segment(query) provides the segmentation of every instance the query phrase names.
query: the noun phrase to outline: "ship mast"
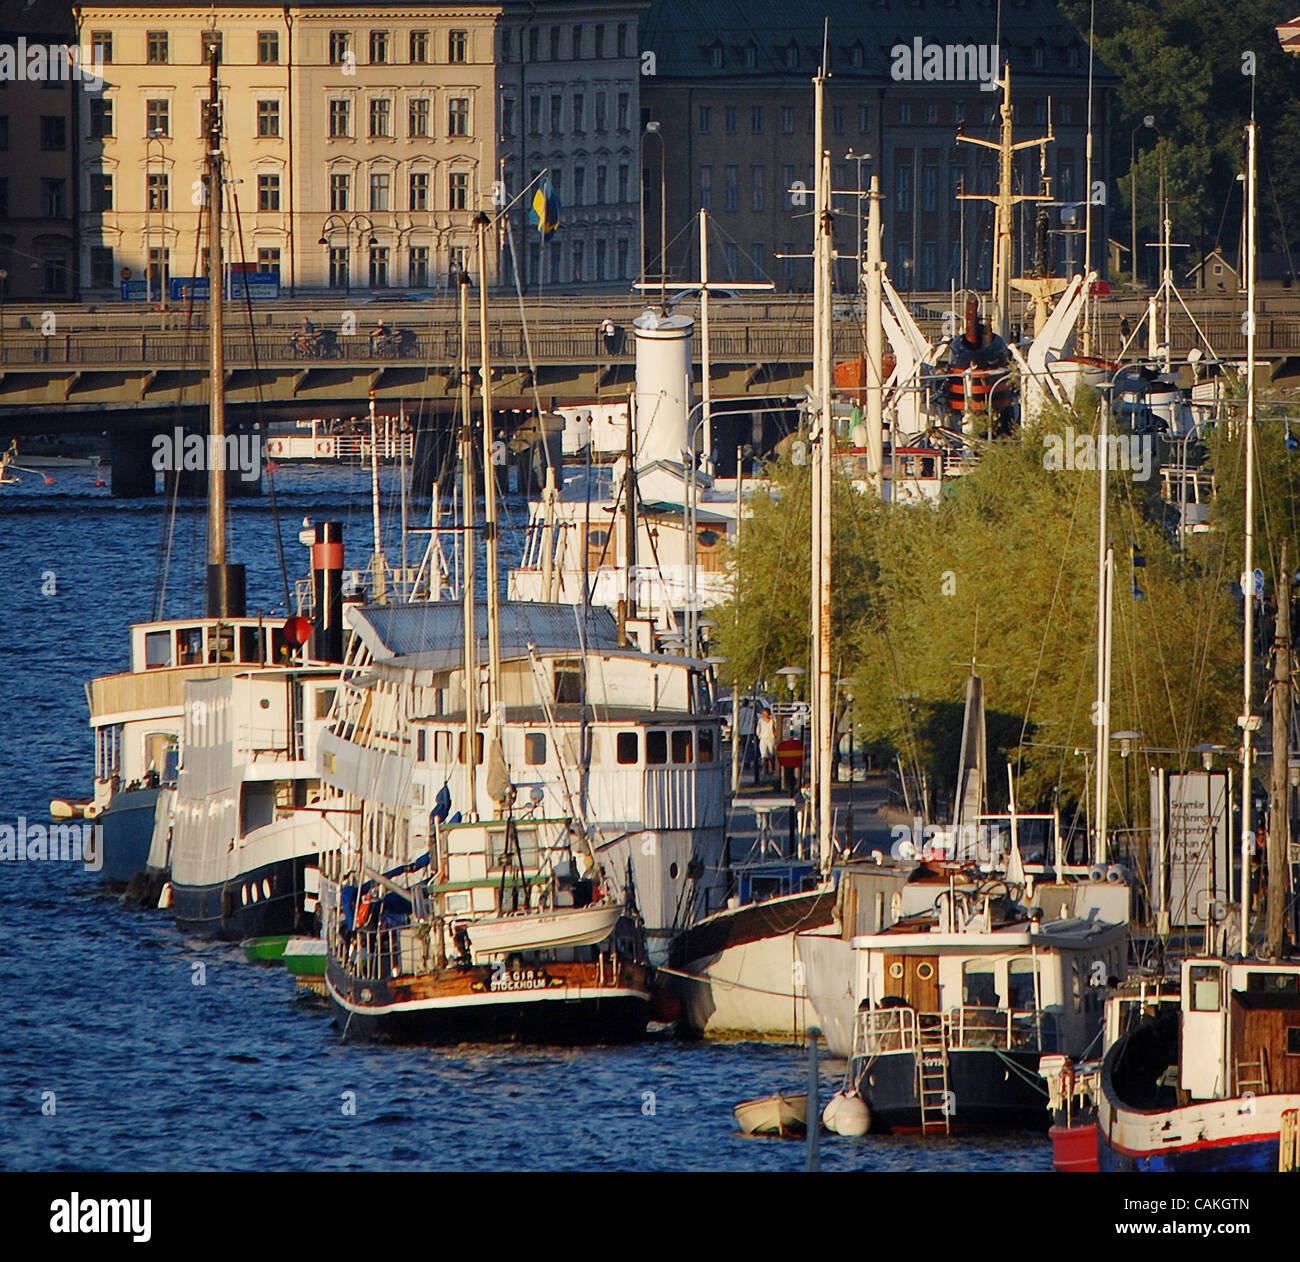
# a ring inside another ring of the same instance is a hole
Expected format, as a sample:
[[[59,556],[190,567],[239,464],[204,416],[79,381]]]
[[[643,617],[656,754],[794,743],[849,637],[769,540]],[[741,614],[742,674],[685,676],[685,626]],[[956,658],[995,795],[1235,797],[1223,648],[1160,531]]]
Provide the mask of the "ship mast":
[[[466,751],[465,760],[470,818],[477,819],[477,781],[478,677],[475,620],[476,546],[474,528],[474,470],[468,333],[469,329],[468,305],[470,277],[463,269],[459,275],[460,347],[459,373],[461,422],[459,452],[463,479],[461,536],[462,568],[462,598],[464,610],[464,656]]]
[[[1286,878],[1290,833],[1288,774],[1289,770],[1290,722],[1292,704],[1291,685],[1290,575],[1287,541],[1283,538],[1276,582],[1276,612],[1272,698],[1272,738],[1270,804],[1267,847],[1268,880],[1266,922],[1266,955],[1272,959],[1280,959],[1285,944]]]
[[[959,124],[957,135],[959,141],[996,151],[999,156],[999,184],[996,192],[991,194],[958,192],[958,200],[978,200],[991,203],[995,209],[995,241],[992,292],[992,331],[1005,341],[1010,341],[1010,304],[1014,207],[1021,202],[1050,201],[1050,177],[1046,174],[1045,145],[1055,139],[1049,118],[1046,136],[1013,143],[1013,111],[1010,98],[1010,74],[1008,61],[998,85],[1002,90],[1000,140],[992,141],[965,135],[963,126]],[[1042,191],[1038,194],[1016,194],[1012,191],[1014,153],[1034,146],[1045,152],[1040,165],[1042,172]]]
[[[221,245],[223,180],[221,147],[223,131],[218,79],[219,43],[214,39],[209,46],[209,95],[205,110],[206,136],[205,167],[208,210],[208,261],[210,325],[207,560],[205,613],[210,617],[239,617],[245,614],[244,566],[227,563],[226,530],[226,486],[224,382],[224,270]]]
[[[1247,323],[1246,328],[1247,384],[1245,434],[1244,566],[1242,580],[1244,611],[1243,658],[1243,710],[1237,721],[1242,730],[1242,768],[1240,927],[1240,953],[1247,956],[1249,944],[1250,872],[1252,785],[1252,737],[1261,720],[1252,711],[1252,690],[1254,615],[1253,567],[1254,563],[1254,489],[1256,230],[1256,130],[1252,100],[1251,117],[1246,129],[1247,141],[1246,222],[1247,244]]]

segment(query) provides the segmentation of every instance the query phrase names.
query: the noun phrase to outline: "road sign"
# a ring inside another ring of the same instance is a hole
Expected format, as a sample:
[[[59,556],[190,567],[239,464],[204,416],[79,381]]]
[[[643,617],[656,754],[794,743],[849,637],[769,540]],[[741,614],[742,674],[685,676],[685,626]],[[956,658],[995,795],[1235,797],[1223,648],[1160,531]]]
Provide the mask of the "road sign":
[[[780,742],[777,747],[776,754],[776,759],[779,766],[785,768],[796,768],[802,765],[804,758],[804,748],[802,740],[788,739]]]
[[[1257,568],[1253,570],[1254,591],[1256,598],[1262,598],[1264,593],[1264,574],[1261,568]]]

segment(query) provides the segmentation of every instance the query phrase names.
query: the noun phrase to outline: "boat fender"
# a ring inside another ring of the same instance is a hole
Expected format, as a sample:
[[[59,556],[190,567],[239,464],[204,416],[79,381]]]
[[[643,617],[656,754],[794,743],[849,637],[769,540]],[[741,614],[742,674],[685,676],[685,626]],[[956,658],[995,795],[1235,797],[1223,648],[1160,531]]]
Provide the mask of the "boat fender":
[[[1093,865],[1088,872],[1088,880],[1094,882],[1102,882],[1106,880],[1107,875],[1106,868],[1101,865]]]
[[[870,1128],[870,1109],[856,1092],[841,1090],[833,1095],[823,1111],[822,1122],[827,1130],[846,1137],[864,1136]]]
[[[1126,869],[1122,865],[1116,864],[1112,864],[1106,869],[1105,880],[1111,884],[1122,884],[1128,882],[1128,874]]]
[[[172,904],[172,886],[170,881],[164,881],[159,896],[157,905],[158,909],[163,910],[170,908]]]

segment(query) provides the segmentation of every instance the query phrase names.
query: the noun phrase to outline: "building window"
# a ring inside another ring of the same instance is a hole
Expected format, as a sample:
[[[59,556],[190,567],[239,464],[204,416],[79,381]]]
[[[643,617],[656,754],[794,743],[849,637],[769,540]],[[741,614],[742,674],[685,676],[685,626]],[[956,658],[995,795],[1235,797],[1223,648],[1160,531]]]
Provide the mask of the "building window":
[[[113,289],[117,282],[113,250],[108,247],[91,247],[89,257],[90,287],[97,289]]]
[[[504,63],[510,63],[513,59],[513,31],[509,28],[505,28],[501,30],[500,60]]]
[[[371,98],[369,105],[369,135],[373,138],[390,137],[390,120],[391,102],[388,97]]]
[[[167,211],[169,207],[169,175],[164,172],[150,172],[147,176],[147,192],[146,207],[148,211]]]
[[[257,105],[257,133],[259,137],[280,137],[280,104],[278,100],[258,100]]]
[[[149,258],[147,271],[150,293],[166,294],[170,279],[170,252],[168,248],[150,248],[149,253]]]
[[[766,254],[765,242],[757,241],[752,243],[750,259],[751,263],[751,280],[757,282],[764,280],[763,264]]]
[[[528,127],[530,136],[541,136],[541,117],[542,101],[540,95],[531,95],[529,101],[529,118]]]
[[[722,45],[715,45],[709,49],[709,57],[710,67],[714,69],[721,69],[723,66],[723,57],[724,55]]]
[[[429,129],[430,115],[430,101],[426,98],[414,98],[409,101],[408,110],[408,133],[410,137],[428,137],[430,133]]]
[[[712,177],[713,169],[711,164],[701,164],[700,168],[699,193],[699,203],[701,208],[708,210],[712,208]]]
[[[598,91],[595,97],[594,126],[596,133],[603,133],[607,131],[607,93],[603,91]]]
[[[573,205],[578,206],[586,204],[585,185],[585,167],[580,164],[575,164],[573,175]]]
[[[448,105],[448,135],[454,137],[463,137],[469,135],[469,98],[449,98]]]
[[[597,23],[594,27],[594,49],[593,56],[598,59],[603,58],[605,54],[605,25]]]
[[[938,105],[932,102],[926,104],[925,111],[925,121],[927,125],[935,125],[938,121]]]
[[[795,246],[793,242],[784,242],[782,249],[782,275],[783,283],[788,287],[792,286],[794,279],[794,266],[795,260],[792,256],[795,252]]]
[[[454,277],[463,273],[467,270],[468,250],[466,246],[460,245],[454,245],[449,248],[448,256],[449,262],[449,273]]]
[[[629,130],[630,122],[630,94],[626,92],[619,92],[617,99],[617,113],[616,126],[618,131],[625,132]]]
[[[169,101],[165,100],[152,99],[146,101],[146,134],[150,136],[170,136],[169,115]]]
[[[737,279],[739,271],[739,253],[738,246],[733,242],[726,242],[724,246],[724,254],[726,270],[726,278],[733,281]]]
[[[896,168],[895,179],[895,209],[901,213],[911,209],[911,165],[900,165]]]
[[[581,59],[584,55],[584,41],[583,36],[584,28],[580,25],[574,25],[572,28],[572,57],[574,60]]]
[[[559,27],[551,27],[549,34],[549,52],[550,60],[555,61],[560,60],[560,31]]]
[[[389,284],[389,247],[371,247],[369,254],[369,284],[371,288],[387,288]]]
[[[389,36],[387,31],[381,30],[372,30],[369,34],[369,59],[371,64],[386,64],[389,60]]]
[[[465,63],[468,59],[467,55],[468,37],[467,30],[451,30],[448,35],[448,62],[453,63]]]
[[[168,33],[160,31],[148,31],[147,36],[147,64],[166,64],[168,60]]]
[[[369,177],[370,197],[369,210],[373,212],[390,210],[390,204],[391,175],[387,172],[373,172]]]
[[[758,213],[764,211],[765,193],[765,166],[761,164],[752,164],[751,169],[751,208],[753,212]]]
[[[95,138],[107,138],[113,136],[113,103],[111,99],[102,97],[90,98],[89,105],[89,117],[90,137]]]
[[[347,138],[351,136],[350,125],[350,100],[346,98],[332,98],[329,104],[329,137],[334,138]]]
[[[699,106],[698,117],[698,132],[701,134],[708,134],[711,130],[711,122],[712,110],[710,106]]]
[[[628,27],[626,23],[620,23],[617,28],[617,44],[616,53],[617,57],[622,58],[628,56]]]
[[[792,188],[795,178],[795,165],[791,163],[785,163],[782,169],[782,183],[783,201],[788,209],[793,208],[793,197]]]
[[[346,247],[331,247],[329,251],[329,287],[335,289],[342,289],[347,287],[349,283],[349,274],[348,251]]]
[[[627,203],[630,199],[630,166],[626,163],[619,163],[617,177],[617,201],[621,204]]]
[[[259,174],[257,178],[258,204],[259,211],[278,211],[280,207],[280,179],[278,174]]]
[[[794,107],[787,107],[782,107],[781,118],[782,119],[781,126],[782,134],[791,135],[795,133],[795,111]]]
[[[595,244],[595,281],[600,282],[606,280],[607,248],[607,242],[603,239],[598,239]]]
[[[66,182],[61,179],[42,179],[41,184],[41,204],[43,216],[48,219],[61,219],[67,214],[66,194]]]
[[[734,164],[729,164],[725,167],[724,186],[725,209],[729,212],[738,212],[739,196],[738,188],[739,184],[739,167]]]
[[[870,109],[869,105],[864,104],[859,106],[859,132],[864,135],[868,133],[870,129]]]
[[[258,51],[257,56],[259,65],[271,65],[279,63],[279,52],[278,33],[273,31],[260,31],[258,35]]]
[[[427,286],[429,282],[429,248],[425,246],[413,246],[409,248],[408,269],[408,285],[413,288],[422,288]]]
[[[751,110],[751,132],[754,134],[762,134],[764,127],[764,108],[761,106],[754,106]]]
[[[330,211],[345,212],[350,209],[350,174],[336,172],[331,174],[330,181]]]
[[[65,292],[68,286],[68,272],[66,256],[62,254],[48,254],[43,257],[43,292],[47,294],[61,294]]]
[[[219,63],[223,60],[223,38],[220,32],[209,31],[201,33],[201,45],[202,59],[205,64],[210,63],[214,52]]]
[[[464,211],[469,208],[469,177],[467,172],[451,172],[448,177],[448,209]]]
[[[911,104],[908,102],[899,102],[898,107],[898,122],[901,124],[910,124],[911,120]]]
[[[329,43],[329,56],[330,64],[337,65],[345,64],[350,55],[350,32],[346,31],[336,30],[330,32]]]
[[[409,37],[409,61],[413,64],[426,64],[428,60],[429,39],[427,30],[411,30]]]
[[[724,108],[724,129],[727,134],[735,134],[737,130],[737,108],[733,106],[728,106]]]
[[[9,147],[9,119],[8,115],[0,115],[0,151],[7,151]]]
[[[625,239],[619,239],[616,244],[617,266],[617,279],[629,279],[628,264],[630,255],[629,242]]]
[[[936,282],[936,272],[937,250],[936,243],[932,241],[923,242],[922,251],[921,276],[921,286],[926,289],[934,289]]]
[[[572,114],[572,129],[575,134],[585,133],[585,94],[575,91],[573,95]]]
[[[500,134],[503,139],[513,138],[515,133],[514,100],[508,97],[502,97],[500,111]]]
[[[66,118],[59,115],[42,116],[40,120],[40,146],[43,151],[61,151],[67,148],[67,139]]]
[[[576,283],[581,283],[584,279],[585,244],[581,241],[574,241],[572,248],[572,280]]]
[[[110,31],[93,31],[90,40],[92,52],[92,60],[111,63],[113,59],[113,37]]]
[[[799,64],[799,50],[797,44],[792,41],[785,49],[785,67],[792,70],[797,69]]]
[[[0,218],[8,217],[9,211],[9,183],[7,177],[0,177]],[[7,279],[0,280],[0,294],[8,291]]]
[[[109,212],[113,211],[113,174],[96,172],[90,175],[90,210],[96,213]]]
[[[281,251],[277,248],[259,248],[257,252],[257,272],[265,274],[272,273],[279,274],[281,264]]]
[[[429,176],[427,172],[412,172],[409,181],[409,210],[414,211],[426,211],[430,209],[429,202]]]
[[[937,178],[938,170],[936,165],[928,164],[923,167],[923,174],[922,209],[926,212],[933,212],[937,210]]]
[[[832,107],[832,129],[834,134],[841,135],[845,132],[845,113],[844,106],[836,106]]]
[[[748,43],[743,50],[743,60],[744,68],[752,70],[757,68],[757,50],[753,43]]]
[[[595,194],[595,205],[600,206],[607,205],[608,195],[607,181],[608,173],[607,164],[598,163],[596,167]]]

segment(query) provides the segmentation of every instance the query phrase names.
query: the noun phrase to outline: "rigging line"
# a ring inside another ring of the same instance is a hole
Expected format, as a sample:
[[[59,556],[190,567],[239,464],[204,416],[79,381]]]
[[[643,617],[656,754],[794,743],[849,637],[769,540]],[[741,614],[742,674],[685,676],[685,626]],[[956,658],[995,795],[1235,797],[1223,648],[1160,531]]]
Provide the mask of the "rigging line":
[[[282,533],[282,527],[276,495],[273,472],[264,466],[263,472],[268,485],[273,529],[284,594],[286,617],[293,612]],[[243,285],[251,348],[251,357],[260,420],[265,404],[263,395],[258,353],[258,340],[255,332],[250,288],[246,278]],[[235,233],[241,264],[247,268],[241,216],[236,182],[231,180],[230,191],[235,223]],[[209,301],[224,301],[224,278],[219,278],[220,289],[214,297],[211,278],[209,286]],[[267,431],[263,420],[263,437]],[[212,389],[218,388],[214,381]]]

